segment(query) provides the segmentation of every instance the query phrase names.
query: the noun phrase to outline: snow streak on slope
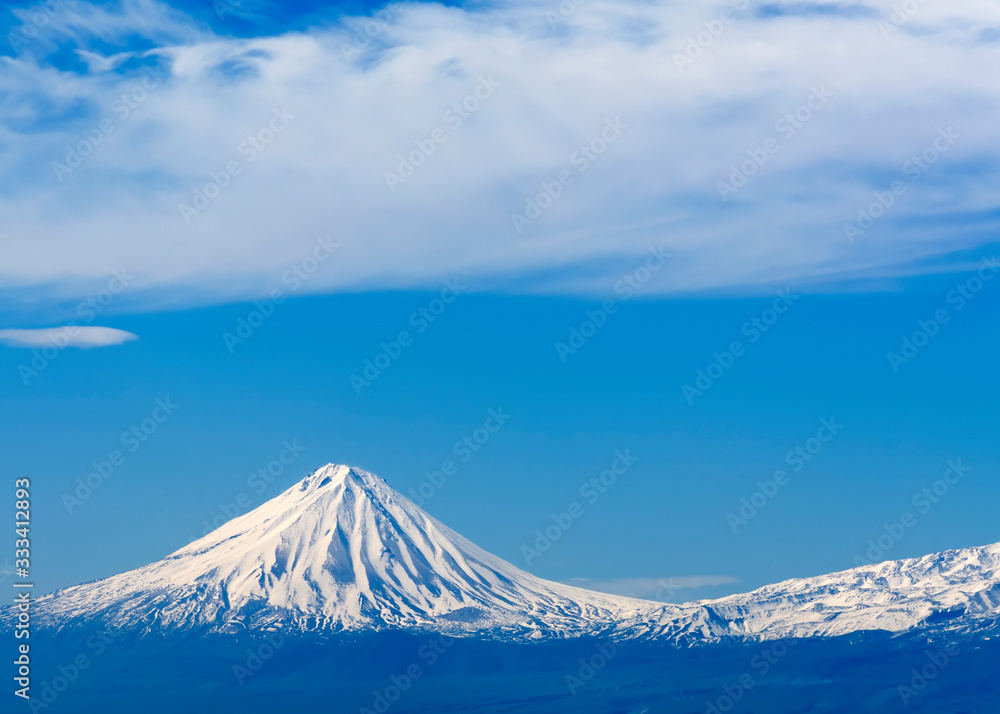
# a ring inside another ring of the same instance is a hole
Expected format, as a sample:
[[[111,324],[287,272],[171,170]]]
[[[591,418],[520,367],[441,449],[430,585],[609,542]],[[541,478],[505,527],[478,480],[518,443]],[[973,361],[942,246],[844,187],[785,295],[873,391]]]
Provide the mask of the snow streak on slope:
[[[157,562],[110,578],[62,590],[36,601],[35,620],[41,627],[59,628],[89,623],[136,633],[230,633],[279,629],[325,634],[394,629],[421,630],[519,640],[584,636],[657,639],[686,644],[728,639],[829,636],[869,630],[901,631],[930,627],[995,632],[1000,608],[1000,545],[949,552],[918,559],[885,563],[815,578],[792,580],[721,600],[669,605],[601,594],[541,580],[480,549],[428,515],[373,474],[357,469],[330,464],[265,504]],[[0,622],[13,615],[0,611]]]

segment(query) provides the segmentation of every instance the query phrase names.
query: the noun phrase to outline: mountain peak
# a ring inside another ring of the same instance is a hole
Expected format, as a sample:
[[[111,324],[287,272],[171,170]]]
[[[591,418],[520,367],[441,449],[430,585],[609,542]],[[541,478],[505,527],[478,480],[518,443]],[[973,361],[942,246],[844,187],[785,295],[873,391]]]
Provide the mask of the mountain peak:
[[[361,490],[371,497],[375,496],[377,491],[383,491],[389,488],[387,483],[376,475],[358,468],[341,464],[329,463],[306,476],[297,486],[291,488],[305,492],[312,492],[329,491],[344,487],[349,484],[353,485],[353,490]]]
[[[231,520],[208,535],[150,565],[97,582],[66,589],[51,596],[44,608],[57,618],[59,613],[86,611],[114,628],[151,630],[146,615],[155,611],[157,629],[203,629],[222,632],[273,628],[330,631],[411,628],[453,632],[502,631],[524,637],[577,635],[627,627],[651,631],[670,607],[591,592],[538,579],[475,546],[392,489],[383,479],[362,469],[329,463],[253,511]]]
[[[300,509],[308,503],[317,502],[318,506],[310,511],[311,517],[319,516],[326,509],[339,510],[344,517],[354,512],[359,502],[370,504],[381,509],[387,504],[405,500],[382,478],[363,469],[342,464],[330,463],[317,469],[268,503],[285,507]]]

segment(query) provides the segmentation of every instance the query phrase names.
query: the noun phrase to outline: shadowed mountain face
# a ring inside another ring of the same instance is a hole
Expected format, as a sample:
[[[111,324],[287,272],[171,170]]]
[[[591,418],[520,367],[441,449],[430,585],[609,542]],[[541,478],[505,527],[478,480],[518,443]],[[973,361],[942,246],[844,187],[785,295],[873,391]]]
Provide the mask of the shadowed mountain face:
[[[690,645],[709,642],[844,635],[862,631],[994,633],[1000,601],[1000,545],[944,553],[913,560],[889,562],[820,577],[787,581],[744,595],[678,605],[668,605],[601,594],[541,580],[480,549],[421,510],[378,477],[358,469],[329,464],[265,504],[155,563],[111,578],[62,590],[36,601],[35,626],[52,631],[84,625],[132,635],[308,633],[320,637],[390,631],[433,633],[510,642],[590,637]]]

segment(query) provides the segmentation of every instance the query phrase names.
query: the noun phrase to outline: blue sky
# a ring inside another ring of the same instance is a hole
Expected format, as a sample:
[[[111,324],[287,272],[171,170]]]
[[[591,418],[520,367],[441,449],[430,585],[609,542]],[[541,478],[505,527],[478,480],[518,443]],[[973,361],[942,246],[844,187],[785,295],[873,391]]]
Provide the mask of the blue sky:
[[[0,250],[0,402],[7,476],[30,475],[35,485],[37,583],[48,590],[145,564],[203,534],[203,523],[258,505],[327,461],[356,464],[380,474],[400,491],[433,490],[423,507],[480,545],[543,577],[680,600],[851,567],[908,511],[918,523],[882,548],[889,559],[995,541],[998,312],[996,77],[968,68],[995,65],[997,13],[974,2],[926,5],[911,16],[893,16],[892,3],[543,3],[353,5],[232,3],[67,2],[44,9],[10,8],[2,16]],[[584,513],[542,554],[536,537],[575,502]],[[75,494],[78,482],[103,463],[119,462],[86,498]],[[636,458],[609,486],[599,482],[618,452]],[[450,459],[458,469],[439,488],[424,481]],[[481,430],[492,410],[511,415],[496,433]],[[272,480],[252,476],[284,454]]]

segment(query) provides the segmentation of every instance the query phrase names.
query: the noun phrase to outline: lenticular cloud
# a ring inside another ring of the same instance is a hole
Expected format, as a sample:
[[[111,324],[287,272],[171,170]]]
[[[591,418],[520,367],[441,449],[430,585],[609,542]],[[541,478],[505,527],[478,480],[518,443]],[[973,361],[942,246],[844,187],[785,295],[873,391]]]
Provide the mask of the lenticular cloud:
[[[138,339],[138,336],[130,332],[113,328],[81,326],[65,326],[56,328],[34,329],[12,329],[0,330],[0,343],[10,347],[29,348],[39,348],[54,347],[59,349],[68,347],[91,348],[114,346]]]

